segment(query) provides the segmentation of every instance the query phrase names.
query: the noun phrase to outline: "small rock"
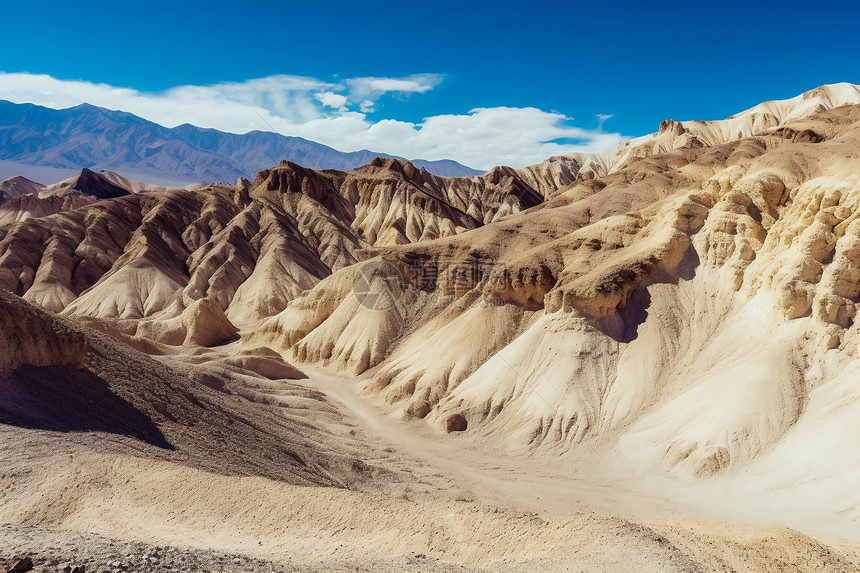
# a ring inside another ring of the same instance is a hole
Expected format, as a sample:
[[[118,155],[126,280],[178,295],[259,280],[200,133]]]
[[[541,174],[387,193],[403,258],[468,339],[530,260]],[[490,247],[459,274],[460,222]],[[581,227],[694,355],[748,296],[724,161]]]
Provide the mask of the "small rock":
[[[457,413],[452,415],[448,417],[445,424],[447,433],[457,432],[461,432],[466,430],[468,426],[466,418],[461,414]]]
[[[18,560],[8,571],[11,573],[20,573],[31,570],[33,568],[33,564],[32,560],[29,556]]]

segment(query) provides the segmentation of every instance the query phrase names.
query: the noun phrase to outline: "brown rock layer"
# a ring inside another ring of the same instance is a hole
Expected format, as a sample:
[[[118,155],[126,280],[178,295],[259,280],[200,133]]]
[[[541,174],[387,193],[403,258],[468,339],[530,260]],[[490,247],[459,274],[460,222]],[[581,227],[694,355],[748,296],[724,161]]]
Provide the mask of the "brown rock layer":
[[[40,367],[51,366],[61,366],[73,368],[82,368],[86,366],[88,346],[85,337],[63,320],[31,306],[21,299],[7,292],[0,290],[0,375],[5,374],[23,365]]]

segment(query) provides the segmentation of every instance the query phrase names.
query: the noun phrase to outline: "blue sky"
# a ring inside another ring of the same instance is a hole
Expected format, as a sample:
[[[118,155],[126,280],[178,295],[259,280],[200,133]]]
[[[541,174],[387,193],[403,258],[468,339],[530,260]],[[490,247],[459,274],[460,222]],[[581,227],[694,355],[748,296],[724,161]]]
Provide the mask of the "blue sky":
[[[608,147],[622,138],[653,132],[662,119],[720,119],[765,100],[787,98],[825,83],[860,82],[860,4],[853,2],[621,2],[588,0],[577,2],[334,2],[163,2],[6,2],[3,8],[4,31],[0,51],[0,98],[64,107],[85,98],[98,105],[124,109],[165,124],[188,122],[234,131],[262,129],[303,136],[346,150],[362,148],[430,159],[449,157],[483,169],[497,163],[525,164],[557,152]]]

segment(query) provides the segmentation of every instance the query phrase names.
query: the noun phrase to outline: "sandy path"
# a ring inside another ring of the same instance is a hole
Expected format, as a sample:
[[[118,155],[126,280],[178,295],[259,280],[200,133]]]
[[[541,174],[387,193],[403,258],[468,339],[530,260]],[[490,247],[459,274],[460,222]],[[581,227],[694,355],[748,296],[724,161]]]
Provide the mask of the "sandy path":
[[[790,505],[780,491],[743,491],[731,477],[699,483],[689,483],[665,477],[625,475],[623,468],[605,447],[585,445],[562,452],[555,450],[520,450],[512,453],[499,438],[470,434],[441,434],[422,421],[403,422],[392,408],[380,400],[360,395],[367,381],[323,369],[302,366],[310,379],[301,382],[324,392],[366,436],[380,450],[393,449],[400,455],[387,461],[415,476],[415,482],[402,485],[402,491],[414,498],[466,500],[493,506],[533,512],[545,519],[562,519],[590,513],[652,523],[704,520],[754,527],[790,527],[829,544],[855,546],[860,536],[856,523],[825,517],[828,512],[805,513]]]
[[[421,421],[403,422],[395,414],[389,413],[380,401],[360,395],[366,381],[318,368],[302,367],[310,379],[299,382],[324,392],[349,418],[360,426],[379,450],[393,449],[401,455],[401,463],[417,476],[410,493],[419,494],[426,489],[422,485],[433,484],[432,489],[444,496],[533,512],[550,519],[566,518],[574,514],[591,512],[643,519],[660,519],[695,514],[690,508],[639,490],[633,483],[605,461],[598,450],[580,448],[576,453],[532,452],[509,453],[500,439],[464,434],[442,434]]]

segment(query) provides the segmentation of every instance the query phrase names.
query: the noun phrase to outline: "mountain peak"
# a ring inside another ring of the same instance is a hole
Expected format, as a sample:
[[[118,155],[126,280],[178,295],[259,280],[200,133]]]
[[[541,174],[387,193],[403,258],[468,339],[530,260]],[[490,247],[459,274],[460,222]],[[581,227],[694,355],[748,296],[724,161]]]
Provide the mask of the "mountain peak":
[[[60,111],[110,111],[106,108],[104,108],[85,102],[68,108],[63,109]]]
[[[825,84],[794,97],[783,100],[772,100],[763,102],[726,119],[733,119],[747,117],[755,114],[766,113],[773,114],[781,122],[806,116],[817,111],[833,109],[846,104],[860,104],[860,86],[844,82],[833,84]]]
[[[379,168],[403,174],[409,178],[416,177],[418,170],[414,164],[407,160],[400,158],[393,158],[377,157],[369,163],[369,167]]]
[[[14,199],[29,194],[38,194],[44,186],[41,184],[33,181],[22,176],[15,176],[0,182],[0,202],[10,199]]]
[[[125,196],[131,194],[128,190],[113,183],[103,176],[87,168],[83,168],[79,175],[46,187],[39,195],[43,197],[61,196],[73,193],[79,193],[101,199],[113,198]]]
[[[111,110],[86,103],[61,110],[57,110],[31,104],[14,107],[0,117],[0,159],[28,165],[78,170],[85,167],[121,172],[138,179],[177,186],[212,181],[234,182],[240,177],[249,177],[285,158],[312,169],[333,169],[345,171],[364,165],[375,157],[387,155],[368,151],[343,152],[310,140],[261,131],[237,134],[185,124],[172,128],[164,127],[127,112]],[[480,172],[449,160],[439,161],[419,161],[421,166],[436,174],[456,176]]]

